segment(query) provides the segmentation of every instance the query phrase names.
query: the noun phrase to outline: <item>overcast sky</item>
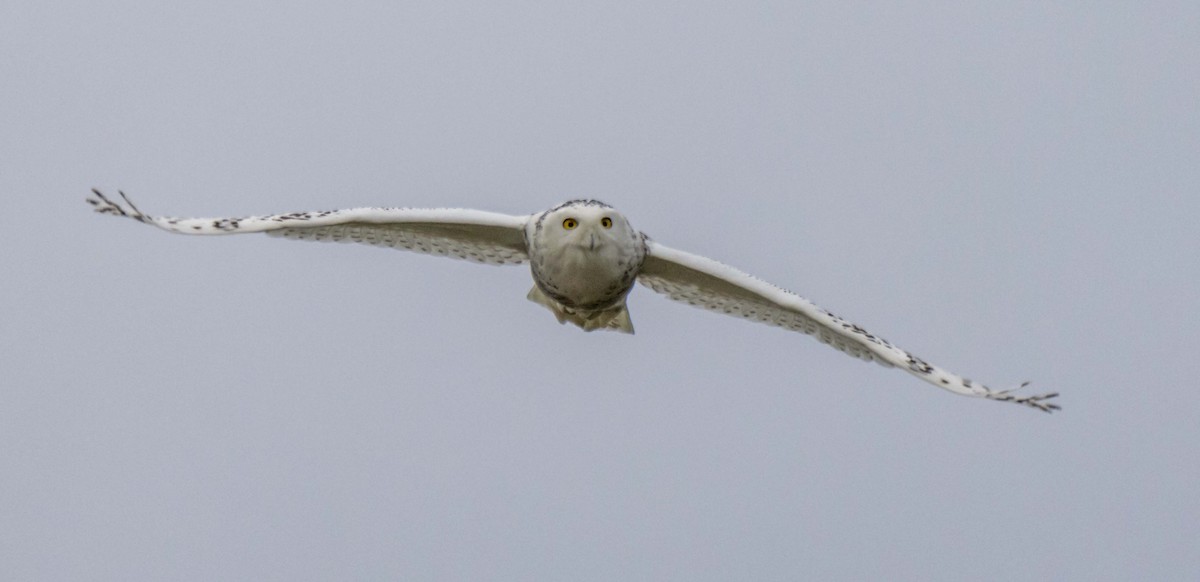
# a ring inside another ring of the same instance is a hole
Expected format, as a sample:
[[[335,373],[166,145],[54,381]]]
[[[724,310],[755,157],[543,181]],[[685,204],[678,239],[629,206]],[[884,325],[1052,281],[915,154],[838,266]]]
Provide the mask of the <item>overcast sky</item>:
[[[0,576],[12,580],[460,579],[585,580],[1193,580],[1200,575],[1200,408],[1196,296],[1200,296],[1200,5],[1194,2],[962,3],[679,3],[457,2],[312,3],[8,2],[0,10]],[[1062,413],[1053,414],[951,395],[900,371],[857,361],[802,335],[688,308],[639,287],[629,299],[637,336],[579,332],[524,298],[531,281],[526,267],[490,267],[363,246],[302,243],[257,236],[183,237],[94,214],[82,201],[91,187],[124,191],[148,213],[185,216],[229,216],[361,206],[462,206],[524,215],[577,196],[607,200],[663,244],[713,257],[793,290],[934,363],[999,388],[1033,380],[1029,391],[1061,391]]]

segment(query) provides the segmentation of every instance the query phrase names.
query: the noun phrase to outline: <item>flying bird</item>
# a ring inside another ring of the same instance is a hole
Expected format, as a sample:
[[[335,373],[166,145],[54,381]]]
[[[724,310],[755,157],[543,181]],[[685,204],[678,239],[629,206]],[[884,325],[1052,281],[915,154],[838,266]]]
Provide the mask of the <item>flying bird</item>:
[[[636,281],[654,291],[690,305],[804,333],[853,357],[906,371],[931,384],[960,395],[1020,404],[1048,412],[1061,408],[1051,401],[1058,393],[1019,396],[1012,390],[995,390],[934,365],[795,294],[706,257],[664,246],[632,227],[627,218],[612,207],[598,200],[572,200],[535,214],[516,216],[469,209],[361,208],[234,218],[178,218],[146,215],[120,191],[124,206],[94,189],[87,201],[97,212],[125,217],[177,234],[211,235],[263,232],[269,235],[302,240],[356,242],[497,265],[529,263],[534,284],[526,298],[550,310],[560,323],[570,323],[588,331],[600,329],[634,333],[626,299]]]

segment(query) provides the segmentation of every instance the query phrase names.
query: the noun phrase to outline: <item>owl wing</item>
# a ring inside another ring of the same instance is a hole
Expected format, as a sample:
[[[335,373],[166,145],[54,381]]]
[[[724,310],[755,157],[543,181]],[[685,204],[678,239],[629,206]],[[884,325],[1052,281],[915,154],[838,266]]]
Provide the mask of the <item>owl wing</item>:
[[[820,341],[852,356],[888,367],[899,367],[934,385],[961,395],[1018,403],[1048,412],[1060,409],[1058,405],[1047,401],[1058,393],[1030,396],[1017,396],[1010,390],[994,390],[933,365],[797,295],[713,260],[664,246],[647,239],[647,255],[638,279],[644,285],[675,300],[706,309],[757,321],[812,335]]]
[[[474,210],[455,209],[360,208],[343,210],[307,212],[237,218],[189,218],[157,217],[144,214],[121,192],[126,207],[93,190],[94,196],[87,199],[97,212],[127,217],[174,233],[208,235],[264,232],[269,235],[302,240],[353,242],[409,250],[422,253],[463,259],[486,264],[519,264],[528,259],[523,227],[529,218]]]

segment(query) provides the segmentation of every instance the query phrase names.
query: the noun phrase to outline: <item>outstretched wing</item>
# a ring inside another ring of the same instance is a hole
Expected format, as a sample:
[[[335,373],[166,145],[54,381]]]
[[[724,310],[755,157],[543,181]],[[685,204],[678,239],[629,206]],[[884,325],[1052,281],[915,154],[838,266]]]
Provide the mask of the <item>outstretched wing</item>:
[[[669,248],[647,239],[647,255],[639,277],[642,284],[675,300],[699,307],[765,323],[812,335],[822,342],[855,357],[890,367],[899,367],[932,384],[961,395],[1018,403],[1049,412],[1061,407],[1046,400],[1056,397],[1057,393],[1019,397],[1008,390],[997,391],[932,365],[799,296],[708,258]]]
[[[189,218],[157,217],[144,214],[121,192],[127,208],[93,189],[94,197],[87,199],[97,212],[127,217],[172,232],[184,234],[209,235],[262,232],[272,236],[304,240],[352,242],[403,249],[428,254],[453,257],[488,264],[519,264],[528,259],[523,227],[529,217],[461,209],[362,208],[233,218]]]

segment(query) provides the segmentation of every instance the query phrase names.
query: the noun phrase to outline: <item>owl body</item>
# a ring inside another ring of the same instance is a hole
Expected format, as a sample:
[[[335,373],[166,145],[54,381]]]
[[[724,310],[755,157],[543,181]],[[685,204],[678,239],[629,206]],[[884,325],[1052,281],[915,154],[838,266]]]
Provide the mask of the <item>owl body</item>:
[[[961,395],[1020,404],[1048,412],[1060,408],[1050,401],[1057,393],[1018,397],[1012,390],[996,390],[940,368],[793,293],[714,260],[659,244],[633,228],[625,217],[606,204],[593,200],[572,200],[539,213],[518,216],[463,209],[364,208],[232,218],[178,218],[146,215],[124,197],[125,206],[94,190],[95,197],[87,199],[99,213],[125,217],[175,233],[194,235],[220,235],[257,232],[292,239],[362,243],[495,265],[519,264],[529,261],[534,285],[526,297],[550,310],[561,324],[569,322],[587,331],[603,329],[634,333],[626,302],[635,282],[677,301],[708,310],[768,324],[814,336],[819,341],[859,359],[901,369],[935,386]]]
[[[552,311],[560,323],[570,322],[585,330],[608,329],[629,333],[634,333],[626,304],[626,298],[635,282],[646,255],[645,237],[631,227],[627,219],[608,205],[594,200],[577,200],[564,203],[538,215],[527,223],[525,230],[534,286],[526,297]]]

